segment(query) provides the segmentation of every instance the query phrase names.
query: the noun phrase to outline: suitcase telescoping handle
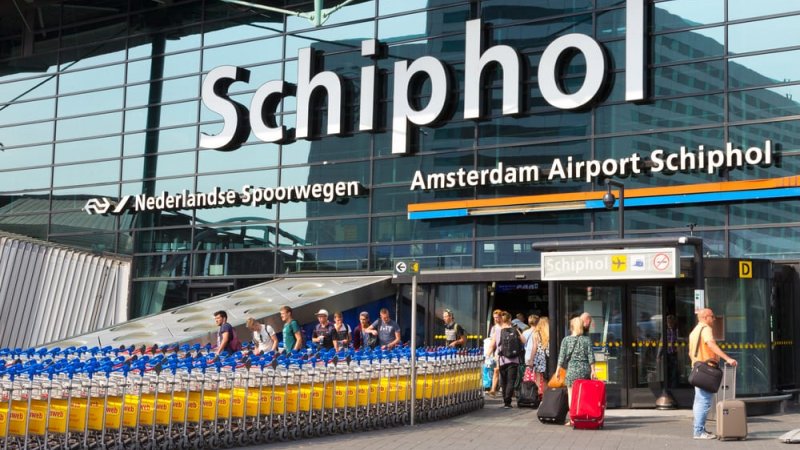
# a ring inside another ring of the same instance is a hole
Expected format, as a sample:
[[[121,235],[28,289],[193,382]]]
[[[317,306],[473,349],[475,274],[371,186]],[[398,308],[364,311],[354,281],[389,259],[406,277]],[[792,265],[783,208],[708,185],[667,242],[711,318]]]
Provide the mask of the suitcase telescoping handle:
[[[736,398],[736,366],[729,365],[726,361],[722,361],[723,377],[722,383],[720,389],[722,392],[722,401],[728,400],[732,400]],[[732,397],[728,398],[726,394],[730,392]],[[732,375],[729,373],[731,368],[732,370]]]

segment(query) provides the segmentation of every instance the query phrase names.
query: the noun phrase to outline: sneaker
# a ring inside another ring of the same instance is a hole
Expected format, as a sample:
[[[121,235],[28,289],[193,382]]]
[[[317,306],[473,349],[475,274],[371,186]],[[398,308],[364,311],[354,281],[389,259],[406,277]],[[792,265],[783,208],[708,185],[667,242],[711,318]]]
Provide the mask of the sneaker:
[[[699,435],[694,436],[693,438],[699,440],[707,440],[716,439],[716,436],[710,433],[704,431]]]
[[[505,405],[504,404],[503,409],[510,409],[513,407],[510,405]]]

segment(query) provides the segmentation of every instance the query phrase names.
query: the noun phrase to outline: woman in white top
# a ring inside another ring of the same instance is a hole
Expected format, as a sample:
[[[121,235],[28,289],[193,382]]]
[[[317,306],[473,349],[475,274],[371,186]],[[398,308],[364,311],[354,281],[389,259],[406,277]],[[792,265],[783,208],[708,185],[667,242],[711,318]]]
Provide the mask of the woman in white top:
[[[278,338],[273,328],[269,325],[264,325],[251,317],[247,319],[246,325],[253,333],[253,342],[257,345],[255,345],[253,353],[257,355],[264,352],[273,351],[277,351],[278,345]]]

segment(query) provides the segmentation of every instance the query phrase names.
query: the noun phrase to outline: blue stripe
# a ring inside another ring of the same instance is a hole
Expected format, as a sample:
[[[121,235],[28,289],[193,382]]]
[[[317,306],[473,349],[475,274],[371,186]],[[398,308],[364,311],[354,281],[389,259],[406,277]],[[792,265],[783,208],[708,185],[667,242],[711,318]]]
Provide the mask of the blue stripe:
[[[435,210],[429,211],[409,212],[408,215],[408,219],[411,220],[438,219],[439,218],[464,217],[468,216],[468,211],[465,209],[447,209],[445,210]]]

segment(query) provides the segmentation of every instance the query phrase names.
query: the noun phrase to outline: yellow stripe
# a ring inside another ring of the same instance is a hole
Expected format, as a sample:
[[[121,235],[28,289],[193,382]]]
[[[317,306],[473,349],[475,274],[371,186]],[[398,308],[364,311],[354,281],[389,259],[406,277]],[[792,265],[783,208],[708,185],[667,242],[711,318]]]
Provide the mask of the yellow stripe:
[[[625,189],[625,198],[631,198],[720,192],[743,191],[800,186],[800,175],[777,178],[705,183],[632,189]],[[605,190],[601,191],[564,193],[496,198],[408,204],[407,212],[413,212],[437,210],[499,207],[530,204],[538,204],[585,201],[590,200],[601,200]]]

